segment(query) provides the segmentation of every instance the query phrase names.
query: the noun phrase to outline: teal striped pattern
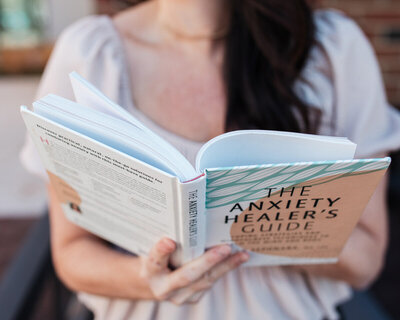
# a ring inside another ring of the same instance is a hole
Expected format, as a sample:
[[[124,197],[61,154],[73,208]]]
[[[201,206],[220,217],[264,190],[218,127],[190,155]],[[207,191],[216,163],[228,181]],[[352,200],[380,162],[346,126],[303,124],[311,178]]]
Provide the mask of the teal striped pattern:
[[[267,196],[268,192],[267,188],[275,188],[279,189],[297,185],[306,181],[325,178],[317,182],[318,184],[325,183],[340,178],[348,176],[364,174],[375,171],[387,169],[390,163],[390,157],[379,159],[366,159],[331,161],[309,162],[263,165],[240,167],[220,168],[206,169],[206,208],[215,208],[241,202],[258,200]]]

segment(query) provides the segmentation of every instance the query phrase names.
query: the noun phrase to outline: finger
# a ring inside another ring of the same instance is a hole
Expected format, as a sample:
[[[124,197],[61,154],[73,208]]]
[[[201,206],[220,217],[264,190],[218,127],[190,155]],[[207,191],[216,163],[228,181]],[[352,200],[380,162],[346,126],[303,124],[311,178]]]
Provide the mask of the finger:
[[[149,274],[153,274],[161,272],[166,270],[168,266],[168,262],[172,253],[176,250],[176,245],[174,241],[168,238],[163,238],[154,245],[151,250],[149,254],[146,258],[145,263],[146,272]]]
[[[203,276],[203,274],[219,263],[224,260],[230,255],[231,251],[230,246],[226,245],[215,247],[207,251],[200,257],[190,262],[178,269],[168,275],[168,279],[170,290],[174,290],[182,288],[188,286]]]
[[[194,291],[203,291],[208,289],[220,278],[228,272],[236,268],[249,259],[249,254],[244,251],[243,252],[239,252],[231,256],[225,260],[221,262],[213,268],[206,272],[203,277],[199,279],[191,286]]]
[[[246,252],[240,252],[231,256],[219,263],[215,266],[203,274],[203,276],[190,285],[177,290],[168,298],[169,301],[177,305],[180,305],[184,303],[195,303],[199,301],[207,291],[215,282],[229,271],[234,269],[249,259],[249,254]]]

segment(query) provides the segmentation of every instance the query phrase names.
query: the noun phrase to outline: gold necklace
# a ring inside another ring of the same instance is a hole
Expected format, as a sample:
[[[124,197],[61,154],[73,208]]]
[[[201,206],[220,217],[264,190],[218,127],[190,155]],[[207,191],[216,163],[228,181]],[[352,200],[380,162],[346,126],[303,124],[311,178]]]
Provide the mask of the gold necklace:
[[[215,41],[220,40],[226,37],[229,30],[229,28],[225,26],[225,27],[218,30],[213,34],[212,35],[208,34],[195,34],[197,35],[188,34],[176,29],[170,25],[163,22],[162,23],[162,27],[166,30],[171,34],[178,38],[180,38],[189,41],[195,41],[208,40]]]

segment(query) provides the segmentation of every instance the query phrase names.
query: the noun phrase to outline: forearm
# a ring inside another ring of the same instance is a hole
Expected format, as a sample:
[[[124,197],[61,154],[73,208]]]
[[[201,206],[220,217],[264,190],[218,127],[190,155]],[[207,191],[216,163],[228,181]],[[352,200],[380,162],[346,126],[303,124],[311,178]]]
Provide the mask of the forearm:
[[[53,189],[49,186],[49,208],[51,232],[51,238],[52,256],[57,273],[61,279],[67,286],[76,291],[82,291],[105,296],[133,299],[151,299],[152,295],[147,283],[141,278],[140,271],[140,258],[130,255],[122,253],[109,247],[104,241],[68,221],[64,215],[61,207],[58,202],[57,197]]]
[[[140,266],[138,257],[132,256],[119,252],[108,247],[99,239],[91,235],[80,237],[64,246],[61,250],[53,251],[53,257],[56,269],[59,276],[66,285],[75,291],[81,291],[105,296],[132,299],[152,299],[152,294],[147,284],[139,275]]]

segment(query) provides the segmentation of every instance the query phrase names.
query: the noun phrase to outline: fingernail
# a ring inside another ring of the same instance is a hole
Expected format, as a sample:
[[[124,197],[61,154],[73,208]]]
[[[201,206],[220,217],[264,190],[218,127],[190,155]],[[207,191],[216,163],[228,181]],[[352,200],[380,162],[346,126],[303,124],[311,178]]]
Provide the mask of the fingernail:
[[[231,252],[231,247],[229,246],[224,245],[219,247],[216,250],[217,253],[222,256],[226,256],[230,254]]]
[[[168,238],[164,238],[162,242],[165,247],[168,251],[174,250],[175,248],[175,242]]]

